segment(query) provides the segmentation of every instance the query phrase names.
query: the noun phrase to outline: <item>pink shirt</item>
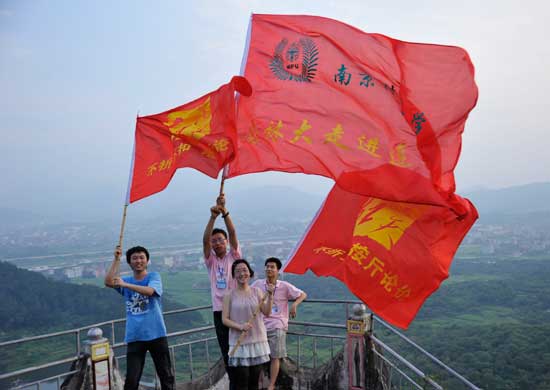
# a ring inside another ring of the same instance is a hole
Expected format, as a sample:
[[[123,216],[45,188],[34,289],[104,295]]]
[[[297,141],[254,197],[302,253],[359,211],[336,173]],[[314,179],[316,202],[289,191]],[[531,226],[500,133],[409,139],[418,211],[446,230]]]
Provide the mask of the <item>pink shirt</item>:
[[[264,317],[264,322],[267,330],[281,329],[288,330],[288,325],[289,312],[288,301],[290,299],[296,299],[304,292],[287,282],[278,280],[276,284],[272,309],[270,315]],[[260,279],[253,282],[252,287],[259,287],[263,292],[267,291],[266,284],[266,279]]]
[[[209,257],[204,259],[209,275],[211,287],[211,298],[213,311],[222,311],[223,307],[223,296],[232,289],[235,288],[236,284],[231,274],[231,268],[234,261],[242,257],[239,246],[235,249],[230,249],[222,259],[218,258],[212,249]]]
[[[230,319],[240,324],[248,322],[252,317],[254,312],[257,308],[261,301],[262,293],[259,288],[251,287],[247,293],[243,293],[237,289],[234,289],[230,292],[231,296],[230,300],[229,317]],[[243,345],[267,341],[267,335],[262,313],[260,310],[252,322],[252,328],[246,334],[241,343]],[[232,328],[229,329],[229,344],[231,347],[235,345],[242,332]]]

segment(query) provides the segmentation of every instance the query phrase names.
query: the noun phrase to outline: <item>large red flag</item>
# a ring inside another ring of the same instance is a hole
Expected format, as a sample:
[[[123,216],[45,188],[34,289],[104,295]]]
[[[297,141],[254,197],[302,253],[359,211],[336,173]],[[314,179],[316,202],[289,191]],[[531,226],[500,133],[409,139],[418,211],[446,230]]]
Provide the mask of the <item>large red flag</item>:
[[[222,86],[217,90],[186,104],[162,113],[138,118],[136,125],[134,155],[128,192],[127,203],[131,203],[162,190],[168,185],[177,168],[184,167],[194,168],[213,178],[217,177],[221,168],[234,158],[236,148],[235,103],[234,95],[236,90],[247,97],[251,94],[251,88],[245,78],[236,76],[229,83]]]
[[[392,200],[448,205],[447,198],[454,193],[453,171],[459,155],[464,124],[477,99],[473,66],[467,53],[459,47],[404,42],[378,34],[369,34],[335,20],[320,17],[284,15],[252,15],[244,72],[253,89],[253,98],[239,100],[237,119],[239,153],[229,170],[229,177],[270,170],[316,174],[339,180],[341,185],[355,192]]]
[[[303,274],[309,269],[319,276],[333,276],[347,285],[350,290],[382,318],[399,327],[407,328],[423,303],[439,286],[442,281],[447,278],[452,259],[461,241],[478,217],[477,211],[468,200],[457,197],[466,211],[461,218],[445,207],[408,203],[393,202],[364,196],[348,192],[335,185],[295,251],[290,257],[284,268],[285,272]]]

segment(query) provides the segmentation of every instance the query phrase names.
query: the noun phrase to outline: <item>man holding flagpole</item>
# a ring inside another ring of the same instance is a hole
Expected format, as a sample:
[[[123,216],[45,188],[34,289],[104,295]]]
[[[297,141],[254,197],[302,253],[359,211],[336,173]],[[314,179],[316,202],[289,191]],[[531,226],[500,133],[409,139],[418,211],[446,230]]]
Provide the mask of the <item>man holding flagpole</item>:
[[[149,253],[146,248],[139,246],[131,248],[126,252],[126,260],[133,272],[132,276],[121,278],[119,272],[122,253],[121,246],[116,246],[114,254],[114,260],[104,279],[105,286],[113,288],[124,296],[127,315],[126,322],[125,342],[127,343],[127,369],[124,390],[138,390],[147,351],[151,354],[161,385],[161,390],[173,390],[175,386],[175,377],[171,361],[167,338],[167,334],[162,312],[161,296],[163,291],[161,278],[158,272],[147,272],[149,262]]]
[[[224,362],[231,383],[232,381],[232,375],[228,365],[229,339],[229,329],[222,323],[223,296],[236,286],[231,273],[231,268],[235,260],[242,257],[237,238],[236,230],[225,204],[225,198],[223,193],[216,199],[216,205],[210,208],[210,217],[206,226],[203,237],[203,249],[204,259],[210,279],[213,316],[216,334]],[[214,228],[215,221],[220,214],[224,221],[227,231],[219,228]]]

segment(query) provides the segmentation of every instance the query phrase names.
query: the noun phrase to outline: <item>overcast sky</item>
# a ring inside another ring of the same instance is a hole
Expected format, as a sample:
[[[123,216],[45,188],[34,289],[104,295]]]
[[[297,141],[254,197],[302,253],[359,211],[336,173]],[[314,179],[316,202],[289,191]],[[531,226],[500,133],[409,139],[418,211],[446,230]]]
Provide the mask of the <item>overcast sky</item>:
[[[76,212],[82,207],[116,209],[122,204],[127,183],[136,114],[153,114],[185,103],[216,88],[239,72],[250,13],[312,14],[337,19],[369,32],[381,33],[401,40],[462,46],[468,51],[476,68],[479,100],[466,125],[461,157],[455,173],[459,192],[479,186],[494,188],[550,180],[550,128],[545,119],[550,109],[547,93],[550,89],[549,3],[543,0],[465,1],[430,0],[424,1],[244,1],[217,0],[187,1],[48,1],[0,0],[0,157],[3,180],[0,190],[1,207],[40,211],[61,208]],[[228,180],[227,191],[267,184],[291,185],[310,192],[327,193],[331,184],[325,178],[264,173]],[[219,183],[186,169],[179,172],[166,192],[190,190],[214,197]]]

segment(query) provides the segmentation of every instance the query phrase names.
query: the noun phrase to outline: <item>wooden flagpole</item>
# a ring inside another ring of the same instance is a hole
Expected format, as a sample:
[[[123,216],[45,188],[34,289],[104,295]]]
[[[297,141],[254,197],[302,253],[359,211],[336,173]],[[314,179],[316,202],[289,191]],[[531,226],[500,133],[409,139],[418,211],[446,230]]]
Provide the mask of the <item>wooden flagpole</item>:
[[[123,214],[120,231],[118,246],[122,249],[123,237],[124,230],[126,218],[128,204],[125,204],[123,210]]]
[[[227,171],[228,169],[228,165],[225,165],[223,169],[221,182],[219,195],[221,196],[223,194],[224,188],[224,184],[226,176]]]
[[[221,196],[223,194],[224,188],[225,176],[222,176],[222,178],[221,182],[219,195]]]
[[[128,206],[130,202],[130,192],[132,181],[132,177],[134,165],[135,153],[135,138],[134,143],[132,151],[130,167],[128,182],[125,203],[123,209],[123,214],[120,231],[119,238],[118,246],[122,249],[124,231]],[[136,124],[139,117],[139,109],[136,114]]]

